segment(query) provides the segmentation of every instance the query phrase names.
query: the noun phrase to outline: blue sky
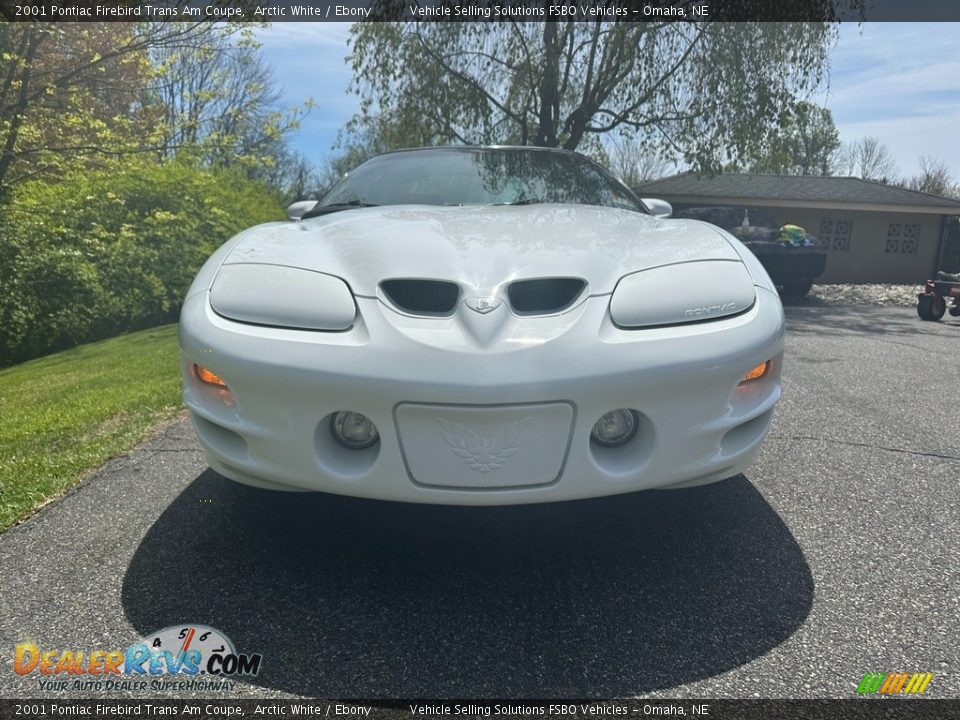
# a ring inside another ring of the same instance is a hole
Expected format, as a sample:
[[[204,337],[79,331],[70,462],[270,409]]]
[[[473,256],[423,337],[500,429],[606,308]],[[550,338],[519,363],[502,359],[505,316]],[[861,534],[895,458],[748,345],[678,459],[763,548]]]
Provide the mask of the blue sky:
[[[872,135],[887,144],[903,175],[917,172],[919,155],[929,155],[943,159],[956,177],[960,177],[960,23],[873,23],[844,23],[831,56],[830,84],[814,98],[831,109],[842,140],[849,141]],[[356,97],[347,93],[352,73],[345,61],[349,31],[348,23],[282,23],[257,32],[265,59],[272,66],[288,104],[298,104],[311,97],[318,104],[291,138],[292,145],[312,160],[320,164],[336,140],[338,131],[357,109]]]

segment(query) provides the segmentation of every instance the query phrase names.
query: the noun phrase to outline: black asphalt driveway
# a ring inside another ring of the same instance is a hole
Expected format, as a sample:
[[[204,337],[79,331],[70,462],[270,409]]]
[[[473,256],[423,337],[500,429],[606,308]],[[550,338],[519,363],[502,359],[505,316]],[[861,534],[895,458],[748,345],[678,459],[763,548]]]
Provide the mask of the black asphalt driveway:
[[[15,676],[12,646],[29,640],[46,649],[120,649],[151,631],[179,623],[206,623],[222,630],[241,651],[263,653],[263,670],[255,680],[238,684],[228,696],[587,697],[851,697],[864,672],[933,672],[929,697],[960,697],[960,412],[960,323],[921,323],[912,309],[788,307],[789,324],[783,400],[759,461],[745,475],[700,489],[649,492],[585,502],[493,509],[407,506],[334,497],[268,493],[237,486],[207,470],[186,419],[175,423],[135,451],[108,464],[74,491],[0,538],[0,697],[64,697],[39,690],[36,676]]]

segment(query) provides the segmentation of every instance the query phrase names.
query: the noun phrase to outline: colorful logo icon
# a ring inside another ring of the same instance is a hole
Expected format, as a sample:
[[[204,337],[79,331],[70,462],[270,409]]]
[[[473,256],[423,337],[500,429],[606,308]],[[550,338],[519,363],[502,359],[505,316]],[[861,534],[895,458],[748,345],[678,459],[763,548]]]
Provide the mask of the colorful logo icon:
[[[932,673],[902,673],[866,673],[855,691],[858,695],[875,694],[889,695],[900,694],[923,694],[933,678]]]

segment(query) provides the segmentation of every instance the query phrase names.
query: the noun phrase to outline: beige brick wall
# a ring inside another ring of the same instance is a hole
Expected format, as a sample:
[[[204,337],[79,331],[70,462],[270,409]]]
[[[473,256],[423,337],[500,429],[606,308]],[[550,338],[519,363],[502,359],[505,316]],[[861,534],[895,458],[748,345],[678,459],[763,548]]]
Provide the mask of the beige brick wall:
[[[829,249],[826,271],[816,282],[825,283],[919,283],[928,278],[935,264],[941,229],[941,215],[933,215],[856,211],[819,210],[772,207],[767,209],[781,224],[790,223],[802,226],[811,234],[819,237],[823,221],[852,223],[848,250]],[[900,237],[896,237],[898,249],[901,245],[904,225],[920,224],[916,239],[916,252],[887,252],[888,234],[891,224],[900,226]]]

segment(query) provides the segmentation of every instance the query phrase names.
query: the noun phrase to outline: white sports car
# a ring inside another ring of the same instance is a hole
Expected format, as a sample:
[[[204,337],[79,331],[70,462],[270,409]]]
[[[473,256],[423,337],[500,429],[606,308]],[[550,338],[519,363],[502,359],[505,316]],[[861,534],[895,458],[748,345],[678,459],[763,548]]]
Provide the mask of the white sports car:
[[[716,481],[742,472],[756,456],[779,398],[785,316],[777,293],[762,266],[737,239],[709,223],[655,217],[647,207],[670,213],[664,202],[639,200],[626,186],[579,153],[531,148],[459,147],[401,151],[374,157],[341,180],[301,220],[256,226],[227,241],[203,266],[185,298],[180,323],[185,401],[212,469],[233,480],[265,488],[314,491],[409,502],[485,505],[571,500],[660,487],[681,487]]]

